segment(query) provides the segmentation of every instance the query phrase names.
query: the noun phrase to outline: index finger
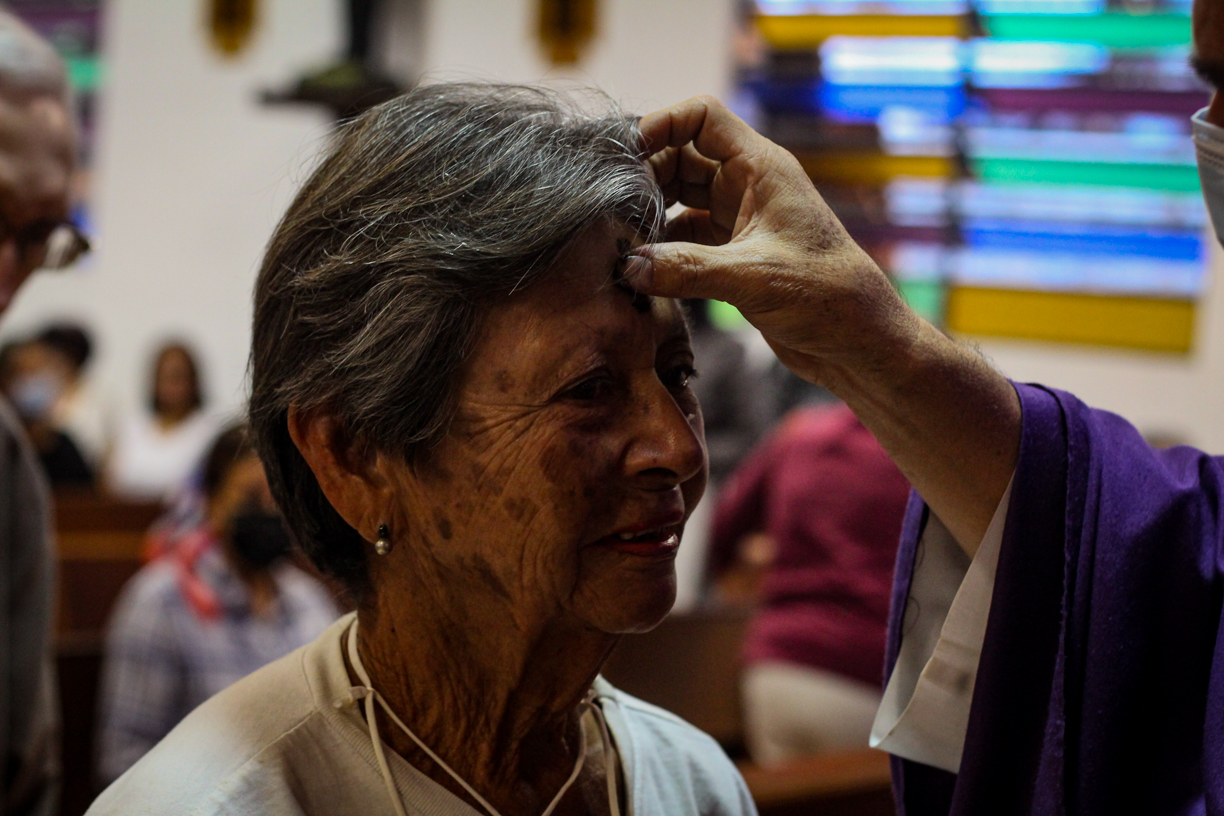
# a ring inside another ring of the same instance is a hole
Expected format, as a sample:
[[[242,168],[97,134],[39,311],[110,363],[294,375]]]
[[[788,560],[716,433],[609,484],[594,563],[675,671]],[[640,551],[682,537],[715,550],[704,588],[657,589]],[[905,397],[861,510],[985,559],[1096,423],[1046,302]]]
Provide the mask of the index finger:
[[[754,140],[765,140],[717,99],[710,96],[698,96],[678,105],[648,114],[641,119],[639,125],[648,154],[652,155],[668,147],[680,147],[691,142],[701,155],[719,162],[727,162],[745,153]]]

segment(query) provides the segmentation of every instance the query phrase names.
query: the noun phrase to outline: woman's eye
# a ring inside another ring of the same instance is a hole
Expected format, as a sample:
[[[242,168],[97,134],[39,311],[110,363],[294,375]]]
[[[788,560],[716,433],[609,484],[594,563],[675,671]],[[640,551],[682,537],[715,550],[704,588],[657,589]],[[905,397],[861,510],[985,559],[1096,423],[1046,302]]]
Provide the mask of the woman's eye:
[[[611,378],[605,375],[598,375],[583,381],[564,392],[567,398],[582,401],[593,401],[605,396],[610,392],[613,384]]]
[[[664,372],[662,379],[666,386],[673,389],[683,389],[689,387],[691,380],[699,375],[692,365],[686,364],[682,364],[673,367]]]

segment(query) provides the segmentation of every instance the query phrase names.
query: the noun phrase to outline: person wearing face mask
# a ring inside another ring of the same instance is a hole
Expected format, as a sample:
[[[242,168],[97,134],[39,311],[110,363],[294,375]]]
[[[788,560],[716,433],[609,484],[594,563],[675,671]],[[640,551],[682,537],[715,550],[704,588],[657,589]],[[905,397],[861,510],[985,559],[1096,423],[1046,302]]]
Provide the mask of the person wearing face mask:
[[[205,460],[203,478],[205,505],[203,522],[162,540],[156,558],[139,572],[124,589],[109,625],[100,709],[99,776],[107,783],[122,774],[201,702],[251,672],[312,640],[339,615],[324,586],[286,561],[290,548],[288,533],[274,507],[261,464],[249,444],[244,426],[233,426],[216,438]]]
[[[88,489],[94,485],[94,473],[72,437],[57,426],[54,417],[55,408],[67,385],[67,376],[56,353],[39,340],[13,342],[0,351],[0,388],[9,399],[21,420],[39,458],[43,471],[54,488]]]

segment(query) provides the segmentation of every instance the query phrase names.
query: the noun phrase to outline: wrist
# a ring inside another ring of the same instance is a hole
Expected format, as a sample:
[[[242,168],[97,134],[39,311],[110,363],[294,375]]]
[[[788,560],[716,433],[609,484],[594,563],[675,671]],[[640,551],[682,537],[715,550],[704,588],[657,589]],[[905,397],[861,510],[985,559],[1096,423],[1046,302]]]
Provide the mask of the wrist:
[[[897,387],[904,388],[906,382],[925,366],[923,361],[932,357],[934,347],[951,342],[945,335],[913,312],[889,283],[885,282],[887,289],[885,296],[871,299],[872,305],[879,307],[876,315],[861,328],[847,352],[828,362],[827,382],[820,383],[845,401],[852,402],[856,393],[887,391]]]

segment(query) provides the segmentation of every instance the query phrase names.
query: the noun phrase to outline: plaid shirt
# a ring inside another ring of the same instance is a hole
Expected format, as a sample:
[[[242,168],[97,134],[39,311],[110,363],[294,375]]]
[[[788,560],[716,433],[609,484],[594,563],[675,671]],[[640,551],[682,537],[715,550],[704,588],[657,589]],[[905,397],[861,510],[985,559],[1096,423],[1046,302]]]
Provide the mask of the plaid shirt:
[[[270,614],[256,615],[251,608],[248,590],[215,546],[196,560],[194,572],[216,592],[222,613],[213,621],[200,616],[184,598],[173,560],[165,557],[145,566],[124,589],[108,629],[100,711],[99,774],[107,783],[121,775],[201,702],[252,672],[316,638],[339,614],[325,588],[312,578],[287,563],[273,569],[279,595]]]

